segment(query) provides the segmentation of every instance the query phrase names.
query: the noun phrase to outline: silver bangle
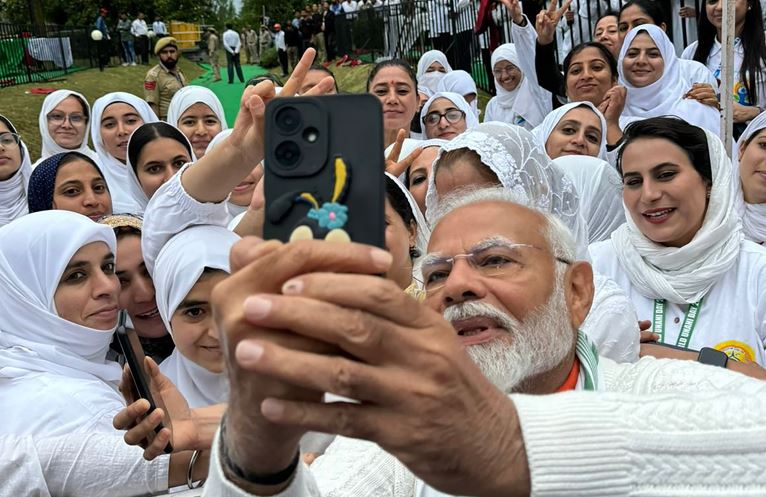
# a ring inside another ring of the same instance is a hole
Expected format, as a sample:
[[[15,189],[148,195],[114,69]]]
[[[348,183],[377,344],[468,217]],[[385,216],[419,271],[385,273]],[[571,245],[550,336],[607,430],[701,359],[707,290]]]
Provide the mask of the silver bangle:
[[[193,479],[193,472],[194,466],[200,454],[201,450],[195,450],[192,456],[188,467],[187,474],[187,485],[189,489],[201,488],[204,483],[204,479],[197,482],[195,486]]]

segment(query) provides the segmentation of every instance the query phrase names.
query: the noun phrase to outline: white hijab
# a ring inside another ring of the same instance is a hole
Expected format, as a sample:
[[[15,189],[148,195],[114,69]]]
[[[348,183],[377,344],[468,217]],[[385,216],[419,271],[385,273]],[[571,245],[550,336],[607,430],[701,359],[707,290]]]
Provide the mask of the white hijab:
[[[564,171],[574,184],[579,195],[580,201],[580,212],[588,224],[589,243],[605,240],[620,226],[625,222],[625,215],[622,203],[622,182],[619,173],[607,162],[598,158],[587,156],[574,155],[560,157],[552,161]]]
[[[683,247],[669,247],[655,243],[643,235],[633,221],[629,211],[625,206],[626,223],[616,230],[611,237],[617,255],[631,282],[641,294],[649,298],[666,300],[678,304],[698,302],[724,274],[732,268],[737,260],[743,238],[741,223],[733,208],[731,163],[719,138],[709,131],[705,131],[708,143],[712,177],[712,187],[703,224],[692,240]]]
[[[607,124],[604,115],[590,102],[573,102],[562,106],[554,110],[547,115],[541,124],[533,129],[532,133],[538,141],[538,142],[545,150],[547,141],[553,131],[564,116],[570,111],[579,107],[586,107],[592,110],[599,119],[601,126],[601,132],[602,136],[599,151],[598,158],[607,162]]]
[[[399,179],[387,172],[386,171],[386,176],[393,180],[397,187],[401,190],[407,201],[411,210],[417,226],[417,231],[415,243],[415,248],[420,252],[421,256],[426,254],[431,231],[429,226],[425,218],[421,212],[414,198],[407,188]]]
[[[737,149],[733,155],[733,187],[734,205],[737,212],[741,218],[745,237],[757,243],[761,243],[766,242],[766,204],[752,204],[745,202],[742,187],[739,164],[739,152],[747,141],[756,134],[766,127],[766,113],[761,113],[754,119],[749,124],[737,142]]]
[[[32,172],[31,162],[28,149],[21,139],[19,143],[21,158],[21,163],[19,169],[8,179],[0,182],[0,227],[5,225],[18,218],[22,217],[28,213],[28,207],[27,194],[29,179]],[[10,132],[18,134],[17,130],[9,120],[3,116],[0,116],[0,120],[6,124],[9,128]]]
[[[136,172],[129,156],[126,159],[127,178],[128,188],[136,207],[134,211],[128,213],[132,214],[143,215],[150,199],[144,191],[137,176]],[[181,132],[185,142],[184,144],[190,154],[192,163],[197,160],[190,142]],[[136,133],[143,125],[135,129],[131,135],[128,142],[128,149],[130,149],[131,142]],[[162,124],[170,126],[169,124],[163,122]]]
[[[474,94],[475,98],[470,103],[471,108],[478,119],[480,115],[480,111],[478,107],[478,91],[475,83],[471,76],[468,72],[461,70],[453,70],[445,75],[438,84],[437,88],[437,92],[451,92],[459,94],[465,97],[470,94]]]
[[[448,74],[452,69],[445,54],[438,50],[431,50],[422,55],[418,62],[417,69],[417,77],[418,85],[426,87],[432,92],[436,92],[438,84],[445,74],[439,71],[433,71],[428,74],[427,69],[435,62],[439,62],[445,69]]]
[[[207,225],[189,227],[171,238],[161,250],[155,262],[152,274],[156,295],[158,310],[167,330],[172,334],[171,319],[175,311],[199,279],[205,268],[217,269],[230,273],[229,254],[232,246],[240,237],[223,227]],[[176,348],[170,356],[160,364],[161,369],[177,386],[192,408],[210,405],[228,401],[228,379],[226,373],[212,373],[185,357]]]
[[[65,99],[71,96],[76,96],[85,107],[85,114],[92,118],[91,114],[91,110],[86,98],[80,93],[70,90],[57,90],[48,95],[43,102],[41,110],[39,114],[39,128],[42,141],[42,150],[40,159],[35,164],[35,166],[50,156],[60,153],[75,151],[90,157],[98,163],[98,154],[88,146],[89,132],[91,131],[86,127],[83,140],[79,147],[75,149],[66,149],[57,144],[50,134],[48,129],[47,116],[58,105]]]
[[[646,24],[631,29],[626,36],[619,55],[618,66],[620,82],[627,90],[626,100],[620,123],[623,128],[632,121],[661,116],[677,116],[688,122],[717,134],[720,130],[720,116],[716,110],[691,99],[683,99],[684,94],[692,87],[682,73],[681,66],[673,45],[665,33],[658,26]],[[626,80],[623,64],[625,56],[636,36],[644,31],[650,36],[662,55],[664,66],[663,74],[656,82],[641,88],[636,87]]]
[[[0,345],[0,377],[15,378],[30,374],[47,373],[73,378],[105,381],[115,387],[121,376],[121,366],[105,359],[114,330],[98,330],[76,324],[59,317],[54,301],[54,295],[66,266],[77,251],[88,243],[103,242],[116,254],[115,233],[110,227],[96,223],[81,214],[60,210],[51,210],[29,214],[0,229]]]
[[[459,109],[465,113],[466,131],[475,128],[479,123],[478,119],[471,107],[460,94],[449,92],[437,92],[425,103],[421,111],[420,116],[421,121],[428,113],[432,104],[439,98],[444,98],[450,101]],[[423,123],[423,135],[426,136],[425,125]]]
[[[141,211],[139,199],[135,199],[131,190],[128,172],[128,166],[117,159],[108,152],[102,140],[100,131],[102,115],[105,109],[110,105],[117,102],[125,103],[132,106],[145,123],[159,121],[155,113],[145,101],[134,95],[123,92],[113,92],[105,95],[94,102],[91,120],[91,133],[94,147],[98,155],[97,162],[105,176],[112,199],[114,213],[135,213]]]
[[[569,178],[558,165],[551,161],[530,132],[518,126],[497,122],[483,123],[451,140],[442,146],[429,177],[426,198],[426,218],[439,202],[434,180],[443,154],[450,151],[467,148],[477,153],[484,165],[492,170],[504,188],[514,191],[520,199],[525,199],[524,204],[554,214],[569,227],[578,245],[579,256],[586,257],[588,238],[587,226],[579,211],[580,203],[577,190]]]
[[[551,93],[532,83],[522,72],[522,78],[514,90],[510,91],[503,89],[499,82],[495,79],[496,96],[489,101],[485,113],[484,122],[496,121],[523,126],[530,129],[540,124],[551,109]],[[521,65],[515,45],[511,43],[506,43],[496,48],[491,57],[492,69],[500,61],[507,61],[520,69]]]
[[[182,88],[175,93],[169,105],[167,117],[167,122],[173,126],[178,127],[180,118],[186,110],[194,104],[201,103],[207,105],[218,118],[221,123],[222,131],[228,129],[225,113],[221,103],[217,96],[208,88],[194,85],[190,85]]]

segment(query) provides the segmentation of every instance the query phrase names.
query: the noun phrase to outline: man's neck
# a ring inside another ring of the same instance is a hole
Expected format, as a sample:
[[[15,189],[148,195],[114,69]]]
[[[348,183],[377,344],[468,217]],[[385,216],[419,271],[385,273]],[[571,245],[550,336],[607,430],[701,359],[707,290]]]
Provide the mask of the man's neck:
[[[521,383],[514,391],[517,393],[540,395],[549,394],[556,392],[566,380],[574,365],[576,355],[574,346],[571,351],[560,364],[550,370],[528,378]]]

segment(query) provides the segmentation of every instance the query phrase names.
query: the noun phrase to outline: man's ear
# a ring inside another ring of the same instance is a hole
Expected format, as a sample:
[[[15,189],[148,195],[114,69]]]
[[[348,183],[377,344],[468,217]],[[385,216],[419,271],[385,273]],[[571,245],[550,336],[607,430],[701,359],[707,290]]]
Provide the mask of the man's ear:
[[[593,299],[594,292],[593,273],[592,267],[588,262],[582,261],[576,261],[571,265],[567,271],[565,279],[565,297],[569,311],[570,319],[573,328],[579,329],[590,309]]]

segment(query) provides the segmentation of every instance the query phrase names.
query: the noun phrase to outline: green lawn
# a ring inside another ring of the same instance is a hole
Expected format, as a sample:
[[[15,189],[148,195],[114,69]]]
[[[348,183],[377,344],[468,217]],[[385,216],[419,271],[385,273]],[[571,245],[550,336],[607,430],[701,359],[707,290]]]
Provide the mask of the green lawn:
[[[39,157],[41,146],[38,123],[38,117],[45,95],[37,95],[29,92],[34,88],[71,89],[84,94],[90,103],[106,93],[117,91],[124,91],[143,97],[143,80],[150,66],[139,66],[129,67],[110,67],[101,73],[98,69],[90,69],[73,73],[62,80],[21,85],[0,89],[0,112],[13,122],[30,150],[30,154],[34,161]],[[204,69],[182,57],[178,64],[189,81],[205,73]]]

